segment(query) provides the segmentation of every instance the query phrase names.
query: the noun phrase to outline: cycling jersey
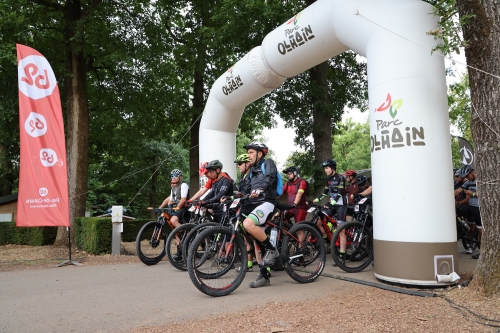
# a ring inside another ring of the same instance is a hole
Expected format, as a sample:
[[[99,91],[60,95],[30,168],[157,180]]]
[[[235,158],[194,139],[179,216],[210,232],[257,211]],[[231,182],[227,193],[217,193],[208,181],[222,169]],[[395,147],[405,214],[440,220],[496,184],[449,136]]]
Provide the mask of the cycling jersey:
[[[213,203],[220,202],[220,199],[224,196],[229,196],[233,194],[233,186],[232,182],[229,177],[224,176],[219,179],[220,180],[212,181],[210,183],[211,192],[203,199],[207,203]]]
[[[183,183],[179,186],[172,186],[171,194],[170,195],[170,199],[174,205],[178,205],[179,201],[180,203],[181,198],[187,198],[189,195],[189,186],[185,183]]]
[[[248,173],[244,175],[242,175],[238,186],[238,190],[242,193],[247,195],[251,193],[251,181]]]
[[[302,195],[300,200],[298,204],[297,203],[297,208],[306,209],[308,208],[306,201],[307,199],[305,193],[306,189],[307,191],[307,186],[306,181],[300,178],[296,178],[298,179],[294,181],[289,181],[284,184],[283,189],[283,193],[287,192],[288,198],[288,204],[290,205],[294,204],[296,196],[297,196],[299,190],[302,190],[303,195]]]
[[[276,177],[277,169],[274,161],[270,159],[260,160],[257,164],[253,166],[250,172],[250,183],[251,191],[258,190],[264,190],[264,195],[257,198],[252,198],[249,200],[255,202],[258,201],[267,201],[276,204],[277,193],[276,191],[277,181]],[[265,169],[265,175],[262,171],[261,166],[263,162]]]
[[[330,197],[330,203],[333,199],[336,203],[336,205],[347,205],[345,182],[346,184],[345,178],[343,175],[336,173],[333,175],[327,177],[326,181],[326,185],[324,190],[320,198],[320,200],[329,195]]]
[[[348,186],[347,187],[347,194],[348,204],[351,205],[353,200],[351,197],[351,194],[359,194],[366,190],[370,185],[371,187],[371,181],[367,180],[364,186],[359,186],[355,180],[353,180],[355,181]]]
[[[476,178],[472,181],[467,180],[462,186],[463,189],[472,191],[473,192],[477,192]],[[479,207],[479,201],[478,197],[470,196],[469,203],[470,206]]]

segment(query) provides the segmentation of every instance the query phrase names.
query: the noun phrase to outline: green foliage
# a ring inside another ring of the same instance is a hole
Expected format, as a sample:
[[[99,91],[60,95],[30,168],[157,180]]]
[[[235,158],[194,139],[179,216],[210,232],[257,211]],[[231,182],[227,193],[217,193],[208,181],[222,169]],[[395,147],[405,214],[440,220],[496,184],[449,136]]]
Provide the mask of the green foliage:
[[[0,222],[0,245],[11,244],[26,245],[37,246],[50,245],[54,243],[57,231],[57,227],[16,227],[16,222]]]
[[[112,237],[112,227],[111,218],[98,218],[78,217],[74,219],[75,244],[77,247],[91,254],[107,254],[111,253]]]
[[[351,118],[348,118],[343,124],[339,124],[339,129],[333,140],[333,156],[337,163],[337,172],[343,172],[349,169],[357,170],[371,168],[370,137],[370,129],[368,121],[363,124],[353,122]]]
[[[448,90],[448,99],[449,115],[451,123],[453,126],[457,127],[463,137],[472,143],[472,138],[470,122],[471,120],[471,102],[469,82],[469,75],[466,73],[459,82],[449,85]]]

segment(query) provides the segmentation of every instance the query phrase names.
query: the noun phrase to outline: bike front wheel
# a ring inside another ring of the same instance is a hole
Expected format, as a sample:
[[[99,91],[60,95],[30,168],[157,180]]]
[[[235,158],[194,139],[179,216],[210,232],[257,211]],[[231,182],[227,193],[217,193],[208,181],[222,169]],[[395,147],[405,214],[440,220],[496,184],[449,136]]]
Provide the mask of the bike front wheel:
[[[173,230],[169,235],[166,242],[165,247],[166,254],[169,261],[175,268],[184,271],[186,271],[185,257],[183,257],[182,252],[182,245],[185,240],[187,235],[195,225],[191,223],[187,223],[181,225]]]
[[[214,222],[206,222],[204,223],[198,224],[193,227],[187,235],[182,245],[182,251],[184,258],[188,257],[190,247],[192,243],[198,234],[199,234],[205,229],[212,226],[218,226],[221,224]],[[198,251],[204,251],[204,247],[200,246],[197,250]],[[198,253],[198,256],[202,255],[204,253]]]
[[[167,236],[166,233],[165,228],[159,221],[150,221],[142,226],[136,238],[136,250],[139,260],[147,265],[154,265],[161,261],[165,255],[165,244]]]
[[[191,280],[197,289],[210,296],[216,297],[228,295],[238,288],[242,282],[246,274],[247,260],[247,252],[245,243],[239,235],[232,238],[233,231],[230,227],[214,226],[203,230],[194,240],[188,253],[187,268]],[[205,247],[205,254],[200,257],[195,250],[203,246]]]
[[[315,281],[321,274],[325,266],[326,256],[326,249],[321,234],[313,227],[304,223],[298,223],[291,228],[284,236],[281,250],[281,254],[283,258],[286,272],[291,278],[300,283],[309,283]]]
[[[358,221],[344,223],[338,227],[332,239],[331,246],[331,253],[334,260],[338,267],[347,272],[352,273],[359,272],[366,268],[372,261],[374,257],[372,235],[370,229]],[[341,256],[340,249],[340,244],[342,232],[344,232],[346,240],[346,246],[345,253]]]

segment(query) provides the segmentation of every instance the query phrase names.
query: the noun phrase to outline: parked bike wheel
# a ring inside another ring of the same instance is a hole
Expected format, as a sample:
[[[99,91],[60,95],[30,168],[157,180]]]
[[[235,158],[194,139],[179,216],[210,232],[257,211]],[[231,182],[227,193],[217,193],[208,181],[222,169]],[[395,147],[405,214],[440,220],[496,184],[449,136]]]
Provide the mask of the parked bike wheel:
[[[246,269],[234,269],[240,267],[247,268],[247,253],[245,244],[242,238],[238,235],[231,241],[232,231],[229,227],[215,226],[203,230],[194,240],[188,253],[187,268],[191,280],[198,290],[210,296],[216,297],[228,295],[239,287],[244,278],[246,273]],[[202,258],[198,258],[197,253],[194,249],[198,248],[201,246],[206,246],[206,253]]]
[[[185,240],[182,245],[182,253],[185,259],[188,257],[189,248],[192,243],[198,234],[205,229],[212,226],[218,226],[221,224],[214,222],[205,222],[207,223],[203,223],[195,225],[186,236]],[[202,249],[202,247],[199,248]]]
[[[281,254],[284,260],[284,266],[287,273],[291,278],[300,283],[309,283],[315,281],[322,273],[325,265],[326,257],[326,252],[323,240],[321,234],[313,227],[304,223],[298,223],[289,230],[290,235],[285,234],[281,250]]]
[[[136,251],[139,258],[145,265],[154,265],[161,261],[165,255],[165,244],[167,237],[165,229],[158,221],[150,221],[142,226],[136,238]]]
[[[169,235],[166,242],[165,247],[167,257],[171,264],[176,268],[180,270],[186,271],[185,257],[182,256],[182,246],[184,241],[186,237],[189,232],[195,225],[191,223],[187,223],[181,225],[173,230]]]
[[[332,239],[331,252],[333,259],[338,266],[343,270],[350,273],[359,272],[366,268],[373,261],[373,247],[372,234],[369,228],[363,225],[361,222],[355,221],[344,223],[338,227]],[[343,230],[346,236],[346,249],[343,260],[340,256],[340,235]]]

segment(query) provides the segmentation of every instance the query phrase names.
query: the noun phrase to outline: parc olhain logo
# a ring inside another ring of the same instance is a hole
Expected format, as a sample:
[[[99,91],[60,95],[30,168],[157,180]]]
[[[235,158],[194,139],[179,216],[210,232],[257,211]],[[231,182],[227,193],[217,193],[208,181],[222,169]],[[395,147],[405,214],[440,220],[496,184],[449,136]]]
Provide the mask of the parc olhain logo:
[[[379,107],[375,109],[375,112],[381,112],[386,111],[388,108],[390,116],[394,119],[397,116],[398,110],[402,107],[403,101],[402,99],[399,99],[393,102],[390,93],[388,93],[386,99],[386,101],[379,106]]]
[[[300,48],[308,42],[316,37],[313,32],[313,29],[310,24],[305,24],[301,21],[304,25],[301,27],[298,23],[301,13],[299,13],[290,19],[284,26],[284,32],[285,38],[280,42],[277,45],[278,52],[282,55],[286,55],[288,53]]]
[[[381,113],[385,115],[387,110],[392,120],[386,120],[376,119],[376,128],[370,138],[371,140],[371,152],[374,152],[388,149],[409,147],[410,146],[425,146],[425,132],[424,127],[420,126],[415,127],[406,125],[397,117],[403,105],[403,100],[402,98],[392,101],[392,97],[389,92],[384,103],[374,110],[375,114]]]
[[[222,86],[222,91],[226,96],[230,94],[236,90],[240,87],[244,85],[244,84],[240,76],[241,75],[234,76],[233,72],[234,70],[235,65],[234,65],[225,73],[227,74],[226,79],[226,84]]]
[[[299,13],[297,14],[287,22],[287,26],[288,25],[292,23],[294,24],[292,25],[296,25],[300,16],[301,16],[301,13]]]

